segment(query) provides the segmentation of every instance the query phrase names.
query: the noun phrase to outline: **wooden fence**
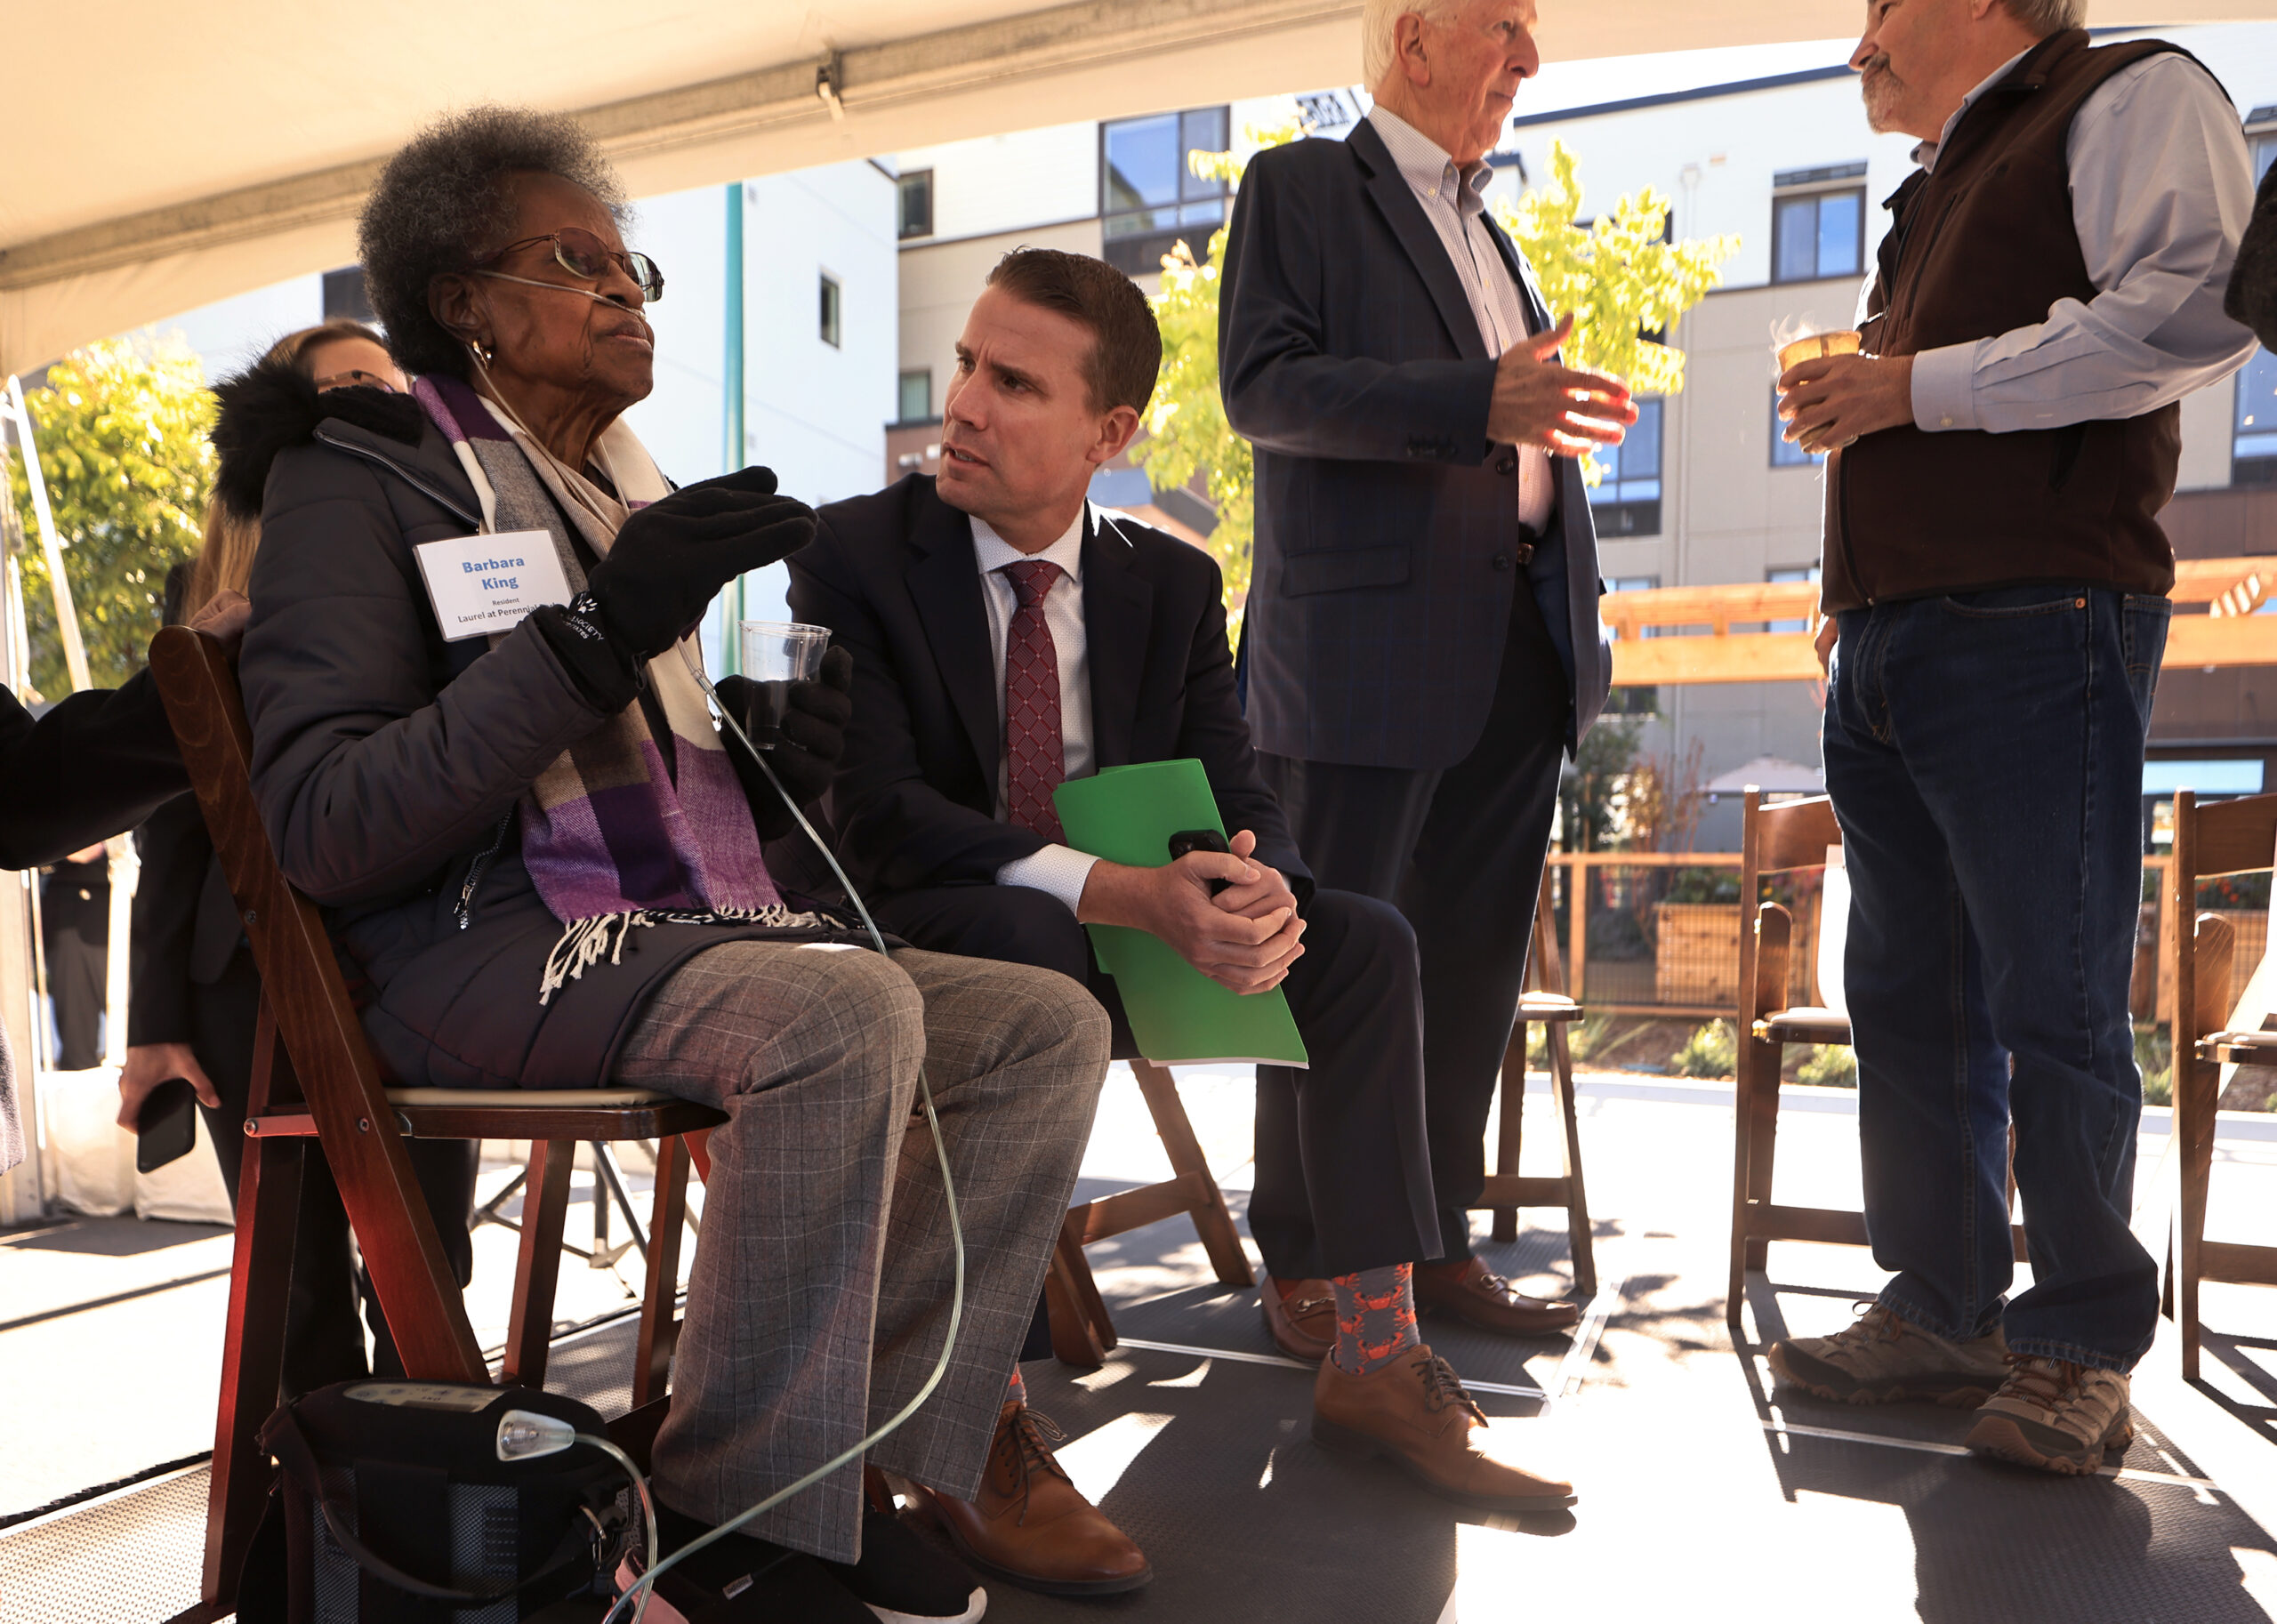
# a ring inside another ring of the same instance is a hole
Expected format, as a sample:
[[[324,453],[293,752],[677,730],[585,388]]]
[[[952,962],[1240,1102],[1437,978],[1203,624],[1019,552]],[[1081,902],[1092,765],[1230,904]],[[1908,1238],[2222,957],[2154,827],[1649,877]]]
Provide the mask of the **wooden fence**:
[[[1737,1004],[1739,933],[1749,912],[1738,896],[1738,853],[1550,853],[1555,925],[1565,951],[1567,989],[1594,1013],[1697,1019],[1734,1016]],[[2169,1022],[2173,1003],[2172,965],[2165,948],[2173,929],[2168,855],[2144,858],[2144,898],[2138,925],[2132,1002],[2136,1020]],[[1798,1005],[1823,1002],[1815,976],[1822,884],[1816,871],[1766,877],[1766,897],[1784,902],[1794,914],[1796,929],[1789,1001]],[[2227,910],[2209,900],[2239,931],[2233,1001],[2260,959],[2268,925],[2266,909]]]

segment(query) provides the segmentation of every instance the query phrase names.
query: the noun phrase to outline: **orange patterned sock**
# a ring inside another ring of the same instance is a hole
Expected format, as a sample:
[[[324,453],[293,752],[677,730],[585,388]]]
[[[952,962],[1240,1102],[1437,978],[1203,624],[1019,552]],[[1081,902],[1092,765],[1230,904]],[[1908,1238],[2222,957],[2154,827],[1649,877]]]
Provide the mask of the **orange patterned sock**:
[[[1404,1263],[1335,1277],[1331,1281],[1337,1313],[1337,1339],[1331,1356],[1340,1370],[1362,1377],[1420,1342],[1412,1283],[1412,1265]]]
[[[1014,1402],[1026,1404],[1027,1395],[1020,1367],[1016,1363],[1012,1369],[1004,1402]]]

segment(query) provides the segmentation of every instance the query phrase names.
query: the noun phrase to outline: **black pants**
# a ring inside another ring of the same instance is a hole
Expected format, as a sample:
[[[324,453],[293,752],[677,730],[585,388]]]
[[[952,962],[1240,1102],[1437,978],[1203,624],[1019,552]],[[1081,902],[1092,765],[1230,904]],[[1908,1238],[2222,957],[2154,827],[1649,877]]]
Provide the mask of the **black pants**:
[[[405,1372],[366,1272],[361,1269],[341,1197],[321,1148],[311,1139],[305,1146],[286,1319],[282,1392],[286,1398],[368,1374],[398,1378]],[[191,1049],[223,1101],[219,1110],[201,1106],[233,1206],[238,1191],[261,985],[247,951],[241,946],[217,983],[196,988],[191,1003]],[[470,1140],[406,1140],[411,1164],[436,1222],[446,1258],[463,1290],[471,1278],[471,1225],[480,1146]],[[357,1312],[360,1296],[375,1341],[368,1363]]]
[[[1571,687],[1534,602],[1521,581],[1493,700],[1480,739],[1466,759],[1445,769],[1380,768],[1259,754],[1262,774],[1283,804],[1299,847],[1320,883],[1394,903],[1413,928],[1420,961],[1428,1146],[1444,1256],[1455,1259],[1469,1254],[1468,1210],[1484,1190],[1484,1131],[1523,982],[1531,925],[1555,808]]]
[[[89,1070],[102,1064],[101,1023],[107,1004],[110,888],[107,857],[100,856],[89,863],[60,862],[47,875],[41,888],[41,919],[47,983],[57,1033],[56,1069],[65,1071]]]
[[[60,1071],[79,1071],[95,1068],[104,1063],[101,1028],[107,1003],[108,950],[105,941],[91,938],[74,928],[49,932],[44,944],[47,982],[57,1032],[56,1066]]]
[[[1320,1277],[1435,1257],[1438,1252],[1424,1129],[1421,1026],[1413,937],[1396,910],[1362,896],[1323,889],[1307,904],[1305,952],[1283,985],[1311,1059],[1311,1068],[1257,1067],[1256,1178],[1248,1223],[1272,1275],[1287,1280]],[[1091,987],[1114,1022],[1118,1057],[1136,1056],[1114,982],[1096,969],[1085,931],[1064,904],[1043,891],[1008,885],[933,888],[889,898],[873,909],[881,926],[919,947],[1055,969]]]

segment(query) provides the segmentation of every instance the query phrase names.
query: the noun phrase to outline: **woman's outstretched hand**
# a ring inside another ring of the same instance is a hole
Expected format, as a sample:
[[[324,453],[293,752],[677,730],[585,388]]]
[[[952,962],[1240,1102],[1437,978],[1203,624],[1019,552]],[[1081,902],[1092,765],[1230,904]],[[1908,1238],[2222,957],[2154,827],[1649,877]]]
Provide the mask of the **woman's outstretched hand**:
[[[811,508],[778,494],[771,469],[751,468],[686,487],[631,515],[588,582],[607,633],[641,660],[656,658],[676,642],[699,620],[721,587],[742,574],[783,559],[812,539],[816,520]]]

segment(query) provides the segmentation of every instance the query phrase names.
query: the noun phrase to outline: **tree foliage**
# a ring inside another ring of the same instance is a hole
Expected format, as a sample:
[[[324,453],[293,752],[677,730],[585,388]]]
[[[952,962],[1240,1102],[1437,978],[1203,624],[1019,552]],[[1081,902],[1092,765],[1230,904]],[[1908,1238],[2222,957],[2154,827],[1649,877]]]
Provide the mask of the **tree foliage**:
[[[113,687],[137,670],[159,624],[161,595],[168,568],[196,553],[213,481],[214,456],[208,438],[214,406],[197,357],[181,343],[118,341],[89,345],[49,367],[44,385],[26,393],[43,470],[93,682]],[[10,486],[27,544],[20,559],[35,687],[52,697],[69,691],[51,590],[21,458],[10,457]]]
[[[1567,363],[1622,376],[1638,394],[1674,394],[1684,387],[1683,351],[1645,334],[1663,333],[1720,280],[1720,266],[1738,247],[1737,237],[1668,243],[1666,199],[1651,189],[1619,199],[1608,213],[1586,227],[1575,223],[1582,200],[1578,162],[1561,143],[1553,147],[1549,183],[1496,214],[1533,264],[1552,313],[1573,312],[1577,326],[1565,354]],[[1251,447],[1225,420],[1216,334],[1227,229],[1219,228],[1200,260],[1182,240],[1163,260],[1160,290],[1152,300],[1163,342],[1163,360],[1143,438],[1130,454],[1158,489],[1172,489],[1202,472],[1219,519],[1207,544],[1224,572],[1228,607],[1237,618],[1250,585],[1254,513],[1254,465]],[[1196,175],[1238,183],[1242,165],[1234,153],[1196,153],[1189,160]],[[1283,145],[1306,133],[1300,120],[1244,133],[1258,149]],[[1592,463],[1584,469],[1593,484],[1598,472]]]
[[[1722,279],[1720,267],[1740,246],[1737,236],[1670,242],[1669,199],[1650,187],[1622,197],[1589,225],[1577,223],[1583,199],[1577,158],[1560,142],[1553,143],[1547,184],[1527,192],[1516,205],[1498,199],[1495,217],[1525,253],[1551,312],[1575,316],[1575,329],[1563,353],[1568,364],[1622,378],[1640,396],[1673,395],[1684,388],[1684,352],[1650,335],[1663,334]]]
[[[1228,610],[1237,618],[1250,586],[1254,512],[1254,463],[1251,446],[1227,422],[1220,391],[1218,341],[1219,294],[1228,230],[1222,227],[1209,238],[1206,259],[1198,261],[1182,239],[1163,258],[1160,290],[1151,300],[1162,335],[1163,358],[1146,426],[1149,433],[1130,454],[1157,489],[1176,488],[1202,473],[1219,520],[1206,544],[1220,566]],[[1200,178],[1238,182],[1241,167],[1233,152],[1190,154],[1190,165]],[[1249,128],[1246,135],[1259,149],[1284,144],[1304,133],[1301,123],[1294,119],[1273,129]]]

